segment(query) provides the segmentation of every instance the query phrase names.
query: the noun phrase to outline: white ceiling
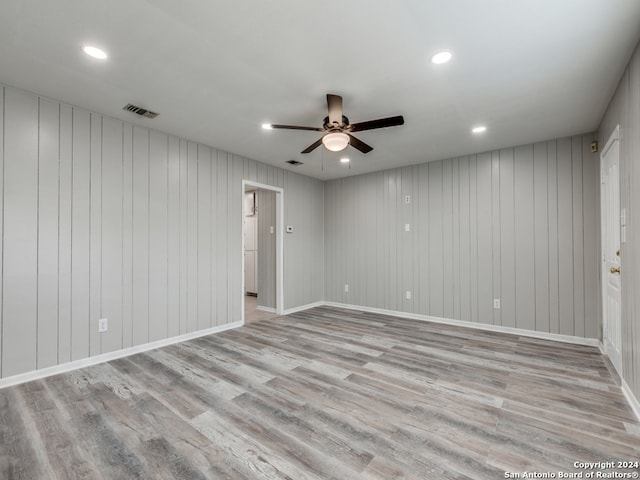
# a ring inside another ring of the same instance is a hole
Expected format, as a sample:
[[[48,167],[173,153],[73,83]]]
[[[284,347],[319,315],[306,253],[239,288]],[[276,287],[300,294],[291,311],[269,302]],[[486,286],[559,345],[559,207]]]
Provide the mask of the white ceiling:
[[[595,130],[640,34],[640,0],[352,0],[318,2],[295,0],[248,0],[239,2],[204,0],[0,0],[0,82],[315,177],[327,179],[424,162]],[[350,168],[338,163],[339,156],[320,148],[305,156],[298,153],[321,136],[318,131],[262,130],[259,125],[266,122],[320,127],[326,114],[326,92],[344,96],[344,113],[352,123],[401,114],[406,118],[404,126],[358,133],[358,137],[375,148],[365,156],[349,146]],[[121,109],[130,102],[160,113],[156,120],[143,119]],[[85,56],[80,47],[89,43],[107,50],[110,59],[100,62]],[[452,62],[438,67],[428,62],[431,55],[446,48],[454,54]],[[489,128],[484,135],[471,135],[470,127],[483,123]],[[292,168],[284,162],[293,158],[305,164]]]

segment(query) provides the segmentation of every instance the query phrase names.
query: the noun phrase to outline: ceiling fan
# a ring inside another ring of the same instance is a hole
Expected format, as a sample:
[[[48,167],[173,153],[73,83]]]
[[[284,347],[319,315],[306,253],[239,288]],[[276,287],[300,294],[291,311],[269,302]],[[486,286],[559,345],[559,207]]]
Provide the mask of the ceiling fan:
[[[374,120],[350,124],[347,117],[343,115],[342,100],[342,96],[331,94],[327,94],[328,116],[324,120],[322,127],[291,126],[289,125],[264,125],[263,127],[269,129],[282,129],[305,130],[327,132],[321,138],[309,146],[300,153],[304,154],[309,153],[318,147],[322,144],[329,150],[336,152],[345,149],[349,144],[364,154],[374,150],[372,147],[353,136],[351,133],[394,126],[404,125],[404,120],[403,116],[397,116]]]

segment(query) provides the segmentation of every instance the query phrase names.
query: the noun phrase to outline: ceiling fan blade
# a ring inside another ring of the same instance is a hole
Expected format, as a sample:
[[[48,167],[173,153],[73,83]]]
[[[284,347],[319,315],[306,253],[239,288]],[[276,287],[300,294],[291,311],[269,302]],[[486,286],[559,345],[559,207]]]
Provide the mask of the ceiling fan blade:
[[[403,116],[395,116],[386,118],[368,121],[352,124],[349,126],[348,131],[355,132],[369,130],[402,125],[404,124],[404,120]]]
[[[331,94],[327,94],[327,100],[329,116],[329,123],[340,126],[343,124],[342,117],[343,119],[342,97],[338,95]]]
[[[299,130],[318,131],[324,131],[323,128],[317,127],[296,126],[272,124],[271,127],[273,129],[288,129]]]
[[[373,147],[372,147],[353,136],[349,134],[347,134],[350,138],[350,145],[365,154],[373,150]]]
[[[300,153],[304,154],[309,153],[314,150],[321,145],[322,145],[322,136],[321,138],[309,146],[304,150]]]

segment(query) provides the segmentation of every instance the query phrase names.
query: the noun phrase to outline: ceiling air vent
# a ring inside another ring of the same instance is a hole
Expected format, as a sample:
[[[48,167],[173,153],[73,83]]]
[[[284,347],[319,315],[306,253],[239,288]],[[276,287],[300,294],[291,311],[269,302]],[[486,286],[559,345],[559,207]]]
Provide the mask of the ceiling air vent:
[[[290,160],[285,162],[294,166],[298,166],[303,164],[304,163],[296,160]]]
[[[143,108],[131,104],[127,104],[123,109],[141,116],[152,119],[156,118],[159,114]]]

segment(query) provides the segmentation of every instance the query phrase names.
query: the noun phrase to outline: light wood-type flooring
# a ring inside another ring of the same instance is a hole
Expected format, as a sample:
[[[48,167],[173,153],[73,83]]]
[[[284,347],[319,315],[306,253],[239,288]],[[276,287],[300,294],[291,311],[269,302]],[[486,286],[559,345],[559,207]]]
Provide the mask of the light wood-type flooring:
[[[0,390],[0,478],[5,479],[281,479],[493,479],[506,478],[505,472],[591,472],[574,467],[574,462],[628,461],[640,458],[640,427],[624,398],[613,370],[596,348],[324,307],[284,317],[275,317],[237,329],[60,375]]]
[[[270,318],[274,317],[278,314],[263,311],[258,309],[258,301],[257,297],[245,295],[244,299],[245,313],[245,324],[249,324],[257,321],[261,321]]]

